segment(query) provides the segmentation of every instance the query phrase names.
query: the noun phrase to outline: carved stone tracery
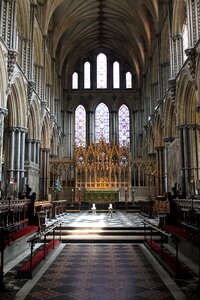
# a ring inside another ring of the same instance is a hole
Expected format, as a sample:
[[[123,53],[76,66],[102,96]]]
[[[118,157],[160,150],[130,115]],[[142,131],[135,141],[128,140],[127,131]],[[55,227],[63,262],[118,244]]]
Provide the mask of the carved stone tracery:
[[[122,187],[126,188],[129,187],[130,179],[130,158],[129,149],[124,146],[120,147],[114,144],[106,143],[103,139],[98,143],[92,143],[87,147],[79,146],[75,148],[74,155],[75,160],[76,180],[76,187],[94,189],[118,189]]]

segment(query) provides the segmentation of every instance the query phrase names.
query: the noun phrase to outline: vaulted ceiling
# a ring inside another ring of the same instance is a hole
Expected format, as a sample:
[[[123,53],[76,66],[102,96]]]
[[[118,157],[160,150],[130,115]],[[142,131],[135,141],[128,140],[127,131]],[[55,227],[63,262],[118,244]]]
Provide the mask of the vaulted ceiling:
[[[56,58],[59,63],[60,71],[64,65],[69,70],[81,58],[94,49],[108,49],[126,59],[138,76],[144,73],[149,58],[155,46],[155,37],[159,27],[159,4],[160,0],[55,0],[37,0],[44,5],[46,17],[43,20],[44,30],[49,36],[49,40],[51,44],[51,48],[52,56]]]

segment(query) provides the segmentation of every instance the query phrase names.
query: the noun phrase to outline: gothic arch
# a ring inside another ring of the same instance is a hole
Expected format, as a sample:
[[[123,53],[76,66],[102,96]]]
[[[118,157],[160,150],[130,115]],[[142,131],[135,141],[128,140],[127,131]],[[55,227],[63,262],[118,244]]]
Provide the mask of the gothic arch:
[[[48,117],[46,116],[45,116],[42,127],[41,132],[41,148],[51,149],[50,148],[50,121]]]
[[[154,147],[158,147],[163,146],[163,123],[162,118],[160,114],[157,114],[154,121],[154,131],[153,129],[155,137],[154,138]]]
[[[35,100],[33,100],[31,105],[30,108],[30,114],[28,120],[28,138],[31,139],[35,139],[40,140],[40,116],[39,103]]]
[[[54,126],[52,133],[50,144],[50,153],[52,156],[56,156],[57,154],[58,138],[57,131],[55,127]]]
[[[17,5],[19,13],[17,13],[17,30],[18,30],[20,35],[24,37],[29,37],[30,31],[29,27],[30,23],[30,15],[29,2],[26,0],[22,0],[18,1]]]
[[[177,124],[177,120],[176,107],[174,102],[171,98],[167,98],[165,103],[163,117],[164,115],[164,138],[173,138],[177,136],[177,130],[176,126]]]
[[[27,126],[27,97],[26,86],[21,74],[21,73],[17,72],[19,73],[14,74],[11,83],[9,99],[10,100],[10,104],[8,103],[9,112],[10,126],[18,126],[26,128]]]
[[[98,108],[98,105],[102,103],[106,105],[110,113],[112,106],[112,101],[109,99],[104,99],[104,97],[98,97],[100,98],[95,98],[97,99],[93,101],[92,105],[92,109],[95,113],[97,106]]]
[[[180,77],[177,87],[176,101],[177,117],[177,125],[185,124],[190,123],[195,123],[197,118],[196,114],[196,104],[195,89],[194,84],[192,80],[191,75],[188,69],[185,68],[181,74]]]
[[[172,35],[174,35],[178,34],[183,31],[182,30],[185,16],[186,9],[186,5],[185,0],[176,0],[174,3],[173,9],[172,24]]]
[[[42,38],[41,32],[37,24],[37,26],[36,26],[35,24],[34,31],[34,63],[41,66],[43,65],[43,50],[42,52],[43,47]]]

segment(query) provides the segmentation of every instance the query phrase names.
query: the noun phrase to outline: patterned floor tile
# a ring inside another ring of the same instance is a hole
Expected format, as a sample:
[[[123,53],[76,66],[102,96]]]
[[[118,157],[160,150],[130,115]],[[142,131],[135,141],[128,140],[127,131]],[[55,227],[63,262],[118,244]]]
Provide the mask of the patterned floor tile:
[[[60,300],[65,299],[86,300],[145,300],[149,299],[170,300],[174,299],[165,285],[161,280],[154,270],[138,245],[112,245],[93,244],[89,246],[84,244],[66,245],[60,254],[43,276],[41,278],[26,298],[26,300],[46,299],[47,300]],[[81,256],[84,252],[84,257]]]

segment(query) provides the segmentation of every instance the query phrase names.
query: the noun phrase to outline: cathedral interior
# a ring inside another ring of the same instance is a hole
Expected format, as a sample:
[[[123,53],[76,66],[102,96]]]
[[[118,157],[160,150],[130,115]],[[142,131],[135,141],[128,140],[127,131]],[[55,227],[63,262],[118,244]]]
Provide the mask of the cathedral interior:
[[[200,279],[200,0],[0,0],[0,255],[1,259],[0,276],[0,299],[77,299],[86,300],[199,299]]]

